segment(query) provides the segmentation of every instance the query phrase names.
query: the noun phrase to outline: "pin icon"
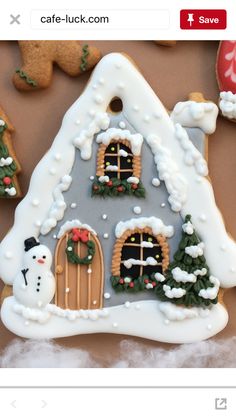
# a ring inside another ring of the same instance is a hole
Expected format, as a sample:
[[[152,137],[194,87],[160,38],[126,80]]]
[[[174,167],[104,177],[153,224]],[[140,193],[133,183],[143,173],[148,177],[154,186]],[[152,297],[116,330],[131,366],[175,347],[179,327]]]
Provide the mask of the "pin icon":
[[[188,13],[188,17],[187,21],[189,22],[191,28],[193,21],[194,23],[194,14],[192,13]]]

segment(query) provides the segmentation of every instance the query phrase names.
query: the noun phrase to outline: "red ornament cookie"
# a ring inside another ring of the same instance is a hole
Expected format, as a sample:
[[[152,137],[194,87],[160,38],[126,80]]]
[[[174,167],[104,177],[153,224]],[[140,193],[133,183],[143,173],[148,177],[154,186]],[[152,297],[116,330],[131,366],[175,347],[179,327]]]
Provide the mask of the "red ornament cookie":
[[[217,57],[217,63],[216,67],[218,84],[220,89],[220,100],[219,105],[222,115],[232,120],[236,120],[236,41],[222,41],[220,44]]]

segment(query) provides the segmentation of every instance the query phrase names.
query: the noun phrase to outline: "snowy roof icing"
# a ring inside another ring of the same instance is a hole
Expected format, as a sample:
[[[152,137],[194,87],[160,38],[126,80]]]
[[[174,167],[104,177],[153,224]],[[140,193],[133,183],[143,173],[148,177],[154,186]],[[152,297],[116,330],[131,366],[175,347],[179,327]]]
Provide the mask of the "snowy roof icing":
[[[60,129],[49,150],[38,164],[33,172],[28,192],[16,209],[14,225],[3,240],[0,246],[0,276],[6,283],[11,284],[16,274],[20,269],[24,250],[23,243],[25,238],[33,236],[38,237],[41,229],[47,219],[54,212],[55,190],[65,175],[70,175],[74,163],[76,148],[80,150],[81,158],[85,160],[91,158],[92,148],[92,143],[96,134],[109,128],[109,118],[107,110],[112,99],[116,97],[122,99],[124,115],[136,132],[140,134],[146,140],[153,152],[159,178],[165,182],[169,197],[169,202],[173,211],[180,211],[183,217],[187,214],[191,214],[193,224],[205,245],[205,255],[213,275],[220,279],[222,286],[228,287],[236,285],[236,246],[233,240],[227,235],[221,215],[216,207],[212,187],[208,180],[204,177],[207,172],[207,167],[205,162],[190,145],[190,140],[181,129],[177,130],[165,108],[139,71],[127,57],[118,53],[113,53],[104,57],[97,65],[83,93],[70,108],[65,115]],[[191,122],[198,126],[208,120],[207,115],[209,115],[213,127],[214,120],[210,105],[204,105],[203,110],[194,111]],[[57,213],[48,224],[49,228],[61,214]],[[181,111],[184,116],[189,109],[184,107]],[[185,135],[184,141],[180,141],[179,134]],[[182,122],[189,121],[189,116]],[[209,131],[208,125],[204,132]],[[163,155],[162,159],[159,154]]]

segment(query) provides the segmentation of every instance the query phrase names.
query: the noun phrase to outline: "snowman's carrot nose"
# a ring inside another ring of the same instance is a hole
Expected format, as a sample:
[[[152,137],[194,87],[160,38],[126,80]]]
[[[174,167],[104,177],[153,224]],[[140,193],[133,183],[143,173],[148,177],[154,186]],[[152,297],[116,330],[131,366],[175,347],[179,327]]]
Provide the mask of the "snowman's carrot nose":
[[[44,260],[42,259],[38,259],[37,262],[41,264],[44,264]]]

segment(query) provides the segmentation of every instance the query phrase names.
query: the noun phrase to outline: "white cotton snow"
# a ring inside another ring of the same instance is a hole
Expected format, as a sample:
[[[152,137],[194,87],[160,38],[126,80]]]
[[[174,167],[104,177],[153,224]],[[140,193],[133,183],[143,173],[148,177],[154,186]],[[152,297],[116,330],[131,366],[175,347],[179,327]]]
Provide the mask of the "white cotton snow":
[[[124,261],[124,264],[127,269],[133,268],[132,267],[133,265],[148,266],[155,266],[157,265],[157,261],[152,257],[148,257],[146,260],[142,260],[131,258]]]
[[[194,229],[193,225],[189,220],[188,222],[183,224],[182,226],[182,230],[189,235],[192,235],[194,231]]]
[[[187,282],[194,283],[196,282],[197,278],[195,275],[196,274],[190,273],[190,274],[187,272],[183,270],[178,267],[175,268],[171,270],[173,277],[177,283],[178,282],[187,283]]]
[[[205,299],[209,299],[214,300],[217,296],[219,291],[220,285],[220,281],[216,278],[214,276],[210,276],[209,281],[215,286],[205,289],[201,289],[199,293],[197,294],[201,297]]]
[[[165,284],[164,286],[163,284],[163,289],[165,293],[165,295],[169,298],[179,298],[183,297],[186,293],[186,290],[185,290],[181,288],[172,288],[169,286]]]
[[[136,228],[143,229],[147,227],[149,227],[152,231],[155,236],[159,234],[163,235],[165,237],[172,237],[174,233],[174,229],[172,225],[166,226],[162,221],[162,220],[152,216],[153,217],[143,217],[135,218],[125,221],[120,221],[117,225],[115,230],[115,234],[117,238],[120,238],[126,230],[135,230]]]
[[[67,207],[66,203],[64,199],[63,192],[68,190],[70,186],[72,181],[72,177],[68,175],[64,175],[60,182],[55,188],[52,194],[53,196],[53,202],[50,209],[46,219],[43,223],[40,232],[43,236],[49,233],[57,224],[57,222],[63,219],[65,211]]]
[[[90,349],[86,350],[75,348],[69,348],[49,340],[25,340],[15,339],[6,347],[1,351],[0,360],[0,368],[102,368],[106,367],[111,368],[236,368],[236,336],[226,339],[212,339],[196,343],[188,344],[184,344],[172,347],[170,345],[165,349],[150,341],[136,342],[133,338],[129,338],[122,340],[117,345],[117,339],[113,346],[114,351],[104,345],[95,347],[87,345]],[[127,301],[127,308],[130,306]]]
[[[70,368],[93,367],[98,367],[98,365],[88,351],[78,349],[68,348],[49,340],[25,340],[14,339],[2,352],[0,356],[0,367],[3,368]]]
[[[205,243],[201,242],[197,245],[187,246],[185,249],[185,253],[191,256],[192,258],[196,258],[203,255],[204,251],[203,253],[204,248],[204,244]]]
[[[113,141],[126,140],[130,142],[132,153],[136,156],[140,155],[141,153],[141,149],[143,141],[143,139],[142,135],[138,133],[134,134],[131,134],[129,130],[124,130],[116,128],[109,128],[108,130],[103,133],[99,134],[97,137],[96,142],[104,144],[108,146],[112,140]]]
[[[182,321],[182,320],[194,318],[199,317],[207,317],[210,313],[209,309],[205,308],[205,309],[197,307],[193,307],[189,308],[178,306],[170,302],[160,302],[159,307],[160,311],[164,314],[167,319],[171,321]]]
[[[88,160],[91,158],[92,152],[92,144],[95,133],[96,134],[101,130],[106,130],[110,124],[110,120],[107,114],[108,113],[98,113],[88,127],[88,128],[81,131],[80,135],[73,140],[73,144],[78,148],[80,149],[81,153],[81,158],[84,160]]]
[[[180,124],[176,124],[175,127],[176,133],[176,137],[178,140],[184,152],[184,161],[186,165],[190,166],[194,166],[197,173],[201,176],[207,176],[208,174],[208,168],[207,163],[200,152],[197,150],[189,138],[187,132]]]
[[[150,135],[147,137],[147,141],[154,155],[154,159],[159,175],[160,180],[164,180],[169,196],[168,200],[170,204],[173,211],[178,212],[180,211],[187,200],[187,184],[186,180],[181,173],[171,154],[171,151],[162,145],[161,140],[157,135]]]

